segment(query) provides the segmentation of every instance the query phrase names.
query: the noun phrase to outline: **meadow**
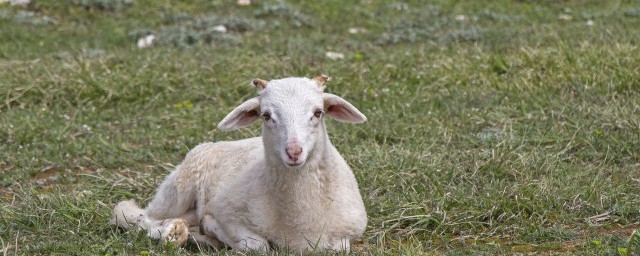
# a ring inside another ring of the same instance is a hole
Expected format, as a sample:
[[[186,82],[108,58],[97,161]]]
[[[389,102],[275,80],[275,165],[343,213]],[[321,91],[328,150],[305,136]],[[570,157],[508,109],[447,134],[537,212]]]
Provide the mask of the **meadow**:
[[[640,255],[640,186],[640,1],[565,0],[392,1],[374,0],[344,1],[256,1],[246,6],[230,0],[41,0],[33,0],[26,7],[0,2],[0,255],[196,255],[245,253],[192,246],[178,248],[147,238],[144,232],[123,231],[109,225],[112,207],[119,201],[132,198],[143,204],[150,200],[158,183],[199,143],[243,138],[260,135],[260,124],[234,132],[219,132],[215,125],[235,106],[256,94],[250,80],[326,74],[332,77],[326,89],[350,101],[368,117],[368,123],[352,125],[328,121],[330,137],[356,174],[369,217],[367,232],[353,247],[352,254],[373,255],[510,255],[515,254]],[[149,34],[156,37],[151,47],[138,48],[137,41]],[[280,250],[270,254],[288,254]]]

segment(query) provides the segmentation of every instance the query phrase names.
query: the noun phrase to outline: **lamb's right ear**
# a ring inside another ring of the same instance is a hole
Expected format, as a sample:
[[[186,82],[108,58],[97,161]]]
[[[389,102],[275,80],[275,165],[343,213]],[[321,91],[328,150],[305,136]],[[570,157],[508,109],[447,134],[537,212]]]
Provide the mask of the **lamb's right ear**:
[[[218,125],[218,129],[225,131],[230,131],[245,127],[249,125],[257,119],[259,118],[259,101],[257,97],[255,97],[246,101],[231,111]]]

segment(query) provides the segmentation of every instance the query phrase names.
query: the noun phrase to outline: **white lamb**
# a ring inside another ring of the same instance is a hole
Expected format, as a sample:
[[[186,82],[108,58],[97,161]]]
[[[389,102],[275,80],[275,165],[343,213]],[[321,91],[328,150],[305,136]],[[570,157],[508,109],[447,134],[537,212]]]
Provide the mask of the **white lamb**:
[[[182,163],[164,180],[153,199],[143,211],[132,200],[119,202],[114,209],[112,223],[125,228],[133,227],[146,230],[151,237],[183,245],[191,235],[196,241],[221,246],[220,242],[234,249],[247,250],[268,250],[271,245],[300,252],[319,250],[349,250],[351,240],[361,236],[366,227],[367,218],[356,180],[350,168],[328,138],[324,118],[325,114],[342,122],[361,123],[366,121],[366,117],[350,103],[337,96],[323,92],[328,77],[323,75],[312,79],[304,78],[289,78],[267,81],[257,79],[252,82],[259,90],[259,96],[244,102],[225,117],[218,125],[219,130],[228,131],[247,126],[259,118],[263,119],[262,137],[258,137],[236,141],[200,144],[189,152]]]

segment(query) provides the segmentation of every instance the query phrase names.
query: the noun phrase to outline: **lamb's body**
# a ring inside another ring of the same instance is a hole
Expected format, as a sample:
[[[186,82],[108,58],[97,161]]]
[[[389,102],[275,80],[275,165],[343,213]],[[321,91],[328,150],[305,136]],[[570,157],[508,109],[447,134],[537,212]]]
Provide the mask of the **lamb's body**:
[[[269,243],[299,251],[321,249],[348,250],[351,240],[360,236],[366,227],[367,217],[354,174],[328,138],[323,120],[316,124],[318,132],[310,135],[316,142],[310,147],[306,148],[308,156],[300,165],[290,166],[280,159],[280,154],[271,150],[273,136],[253,138],[229,142],[203,143],[191,150],[180,165],[163,182],[154,198],[144,211],[140,209],[131,201],[120,202],[114,210],[114,223],[124,227],[134,226],[147,230],[152,237],[183,243],[188,237],[187,227],[196,240],[216,245],[216,239],[233,248],[246,249],[267,249]],[[298,155],[289,159],[295,163]],[[263,127],[263,134],[268,131]]]

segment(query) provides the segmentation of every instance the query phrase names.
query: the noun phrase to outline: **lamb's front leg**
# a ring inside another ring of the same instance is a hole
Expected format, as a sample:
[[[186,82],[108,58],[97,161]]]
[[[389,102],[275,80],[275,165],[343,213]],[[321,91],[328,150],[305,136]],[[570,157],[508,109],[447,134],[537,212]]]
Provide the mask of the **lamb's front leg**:
[[[267,251],[269,247],[268,242],[265,238],[248,228],[238,221],[219,221],[210,215],[205,215],[201,220],[202,227],[206,235],[214,236],[228,246],[234,249],[238,249],[246,251],[252,250]]]

